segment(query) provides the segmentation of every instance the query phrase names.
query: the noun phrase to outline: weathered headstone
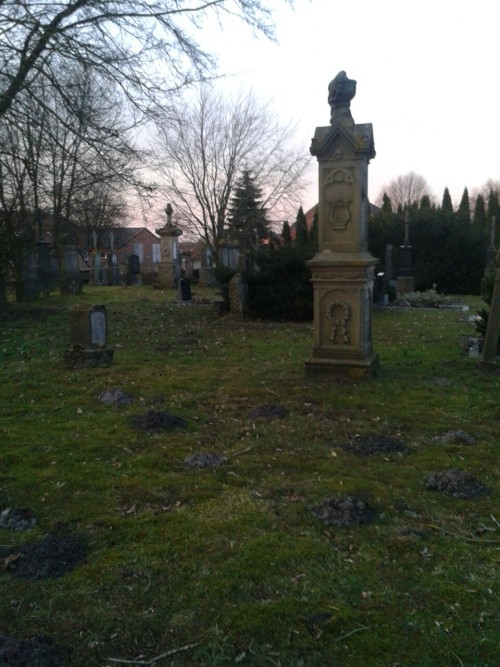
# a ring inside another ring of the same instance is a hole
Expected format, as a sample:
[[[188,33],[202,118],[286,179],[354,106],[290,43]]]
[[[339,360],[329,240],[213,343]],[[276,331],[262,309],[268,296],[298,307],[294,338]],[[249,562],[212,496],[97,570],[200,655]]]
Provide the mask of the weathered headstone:
[[[179,299],[184,302],[189,302],[192,300],[191,285],[191,281],[187,278],[181,278],[178,283],[178,289]]]
[[[356,93],[356,82],[347,78],[342,70],[330,84],[328,100],[331,108],[330,126],[316,128],[310,152],[317,157],[319,166],[318,253],[309,263],[314,289],[314,344],[311,358],[306,363],[306,373],[311,376],[341,376],[360,377],[372,375],[378,366],[378,356],[372,352],[372,322],[374,266],[376,261],[367,250],[368,178],[368,163],[375,155],[372,124],[355,124],[350,111],[350,102]]]
[[[114,351],[107,346],[107,327],[105,307],[100,305],[95,305],[90,307],[75,307],[70,314],[70,342],[69,347],[65,354],[65,362],[68,367],[75,368],[90,368],[111,365]]]
[[[199,282],[200,286],[205,287],[210,287],[216,285],[215,270],[214,261],[211,249],[205,246],[202,253],[202,260],[200,270],[200,278]]]
[[[62,272],[60,289],[62,295],[76,295],[82,293],[82,281],[79,269],[79,258],[74,239],[72,235],[68,234],[65,239],[63,248],[62,263]]]
[[[128,257],[128,267],[127,284],[132,285],[140,285],[140,260],[138,255],[133,254]]]
[[[248,288],[247,283],[242,273],[236,272],[229,281],[229,293],[230,311],[232,315],[243,316],[246,312],[248,297]]]
[[[22,258],[21,270],[16,281],[16,299],[19,301],[23,301],[32,300],[38,298],[39,294],[38,258],[34,252],[26,252]]]

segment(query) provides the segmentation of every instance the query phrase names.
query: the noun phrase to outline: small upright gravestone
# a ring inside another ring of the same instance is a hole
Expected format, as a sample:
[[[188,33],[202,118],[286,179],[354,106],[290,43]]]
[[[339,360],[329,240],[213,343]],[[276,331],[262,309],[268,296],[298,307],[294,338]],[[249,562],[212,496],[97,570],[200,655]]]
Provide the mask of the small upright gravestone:
[[[72,310],[70,316],[70,345],[65,354],[65,364],[71,368],[90,368],[111,365],[114,351],[107,346],[106,318],[105,307],[100,305],[95,305],[90,307],[77,307]]]
[[[179,299],[183,302],[192,302],[191,283],[189,278],[182,278],[178,283],[178,293]]]

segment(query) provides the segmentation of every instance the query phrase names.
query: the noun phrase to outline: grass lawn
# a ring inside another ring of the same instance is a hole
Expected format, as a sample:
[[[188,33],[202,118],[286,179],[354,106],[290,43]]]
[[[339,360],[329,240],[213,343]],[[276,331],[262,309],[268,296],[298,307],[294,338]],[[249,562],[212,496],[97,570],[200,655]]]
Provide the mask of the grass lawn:
[[[461,337],[475,333],[469,318],[482,303],[478,297],[459,298],[472,310],[381,310],[374,312],[373,337],[382,368],[371,381],[317,382],[305,378],[304,364],[312,349],[312,324],[241,322],[217,315],[211,304],[173,305],[174,293],[143,288],[87,288],[80,297],[51,296],[31,304],[13,304],[11,314],[0,319],[0,508],[29,508],[39,520],[29,531],[0,531],[0,635],[18,638],[47,637],[63,651],[66,667],[110,667],[129,664],[191,666],[248,665],[294,667],[495,667],[499,657],[498,590],[500,527],[498,467],[500,377],[486,374],[460,348]],[[72,306],[93,303],[106,305],[109,343],[115,350],[111,367],[71,371],[62,362],[69,339],[69,311]],[[16,577],[23,548],[48,536],[73,536],[88,546],[85,560],[59,577]],[[375,521],[345,526],[327,525],[313,511],[328,499],[339,502],[346,497],[360,499],[376,510]],[[434,473],[453,469],[468,472],[490,492],[467,499],[426,488],[425,482]],[[188,426],[168,431],[135,428],[134,420],[152,411],[180,416]],[[348,448],[370,436],[399,440],[405,449],[363,457]],[[193,469],[184,462],[188,456],[211,451],[226,458],[215,468]],[[97,397],[107,389],[119,389],[134,399],[129,405],[103,404]],[[464,431],[476,441],[470,445],[462,438],[438,439],[450,431]],[[196,288],[194,296],[214,296]],[[270,416],[282,408],[281,419]]]

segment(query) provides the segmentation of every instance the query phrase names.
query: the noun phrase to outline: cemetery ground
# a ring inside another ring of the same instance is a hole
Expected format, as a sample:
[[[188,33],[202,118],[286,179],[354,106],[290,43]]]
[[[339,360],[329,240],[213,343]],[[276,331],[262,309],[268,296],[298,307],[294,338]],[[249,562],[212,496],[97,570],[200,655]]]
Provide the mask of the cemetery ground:
[[[156,292],[148,288],[89,288],[79,297],[52,296],[30,304],[17,305],[0,321],[0,665],[115,667],[119,665],[338,667],[492,667],[499,663],[498,576],[500,533],[498,495],[499,377],[485,373],[461,348],[460,340],[475,330],[468,317],[482,304],[478,297],[460,297],[472,310],[385,309],[374,312],[373,335],[381,366],[378,376],[368,381],[317,382],[305,377],[304,365],[312,346],[312,324],[242,322],[217,313],[212,303],[173,304],[174,292]],[[75,304],[106,304],[109,344],[115,351],[111,367],[80,370],[66,368],[62,360],[69,341],[69,311]]]

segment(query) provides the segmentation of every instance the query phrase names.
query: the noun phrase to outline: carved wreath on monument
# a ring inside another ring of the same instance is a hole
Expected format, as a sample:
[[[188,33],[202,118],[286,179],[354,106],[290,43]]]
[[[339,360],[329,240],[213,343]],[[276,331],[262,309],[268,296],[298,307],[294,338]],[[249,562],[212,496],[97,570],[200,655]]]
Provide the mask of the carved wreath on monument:
[[[327,220],[330,226],[334,229],[341,230],[346,229],[351,219],[351,207],[354,195],[354,183],[352,175],[348,171],[341,169],[335,169],[330,172],[325,180],[325,195]]]
[[[334,301],[329,304],[327,311],[327,316],[332,324],[332,329],[330,339],[335,343],[337,337],[337,333],[340,329],[340,334],[343,344],[349,344],[349,333],[347,327],[347,323],[351,316],[351,310],[349,305],[344,301]]]

